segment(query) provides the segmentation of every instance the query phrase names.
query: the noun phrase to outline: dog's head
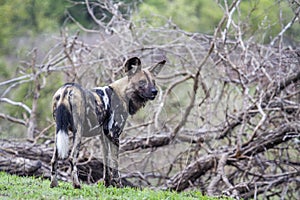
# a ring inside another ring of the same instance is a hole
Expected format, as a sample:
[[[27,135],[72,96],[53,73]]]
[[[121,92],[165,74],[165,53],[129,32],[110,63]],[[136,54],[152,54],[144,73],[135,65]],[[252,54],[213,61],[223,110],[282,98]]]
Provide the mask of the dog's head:
[[[164,65],[167,62],[164,60],[160,62],[159,62],[152,67],[144,69],[142,69],[141,62],[139,58],[135,57],[128,59],[125,63],[124,67],[128,77],[128,93],[127,93],[131,101],[130,103],[135,107],[137,108],[133,110],[137,110],[144,105],[146,101],[155,99],[156,96],[158,92],[155,82],[155,78],[161,70]]]

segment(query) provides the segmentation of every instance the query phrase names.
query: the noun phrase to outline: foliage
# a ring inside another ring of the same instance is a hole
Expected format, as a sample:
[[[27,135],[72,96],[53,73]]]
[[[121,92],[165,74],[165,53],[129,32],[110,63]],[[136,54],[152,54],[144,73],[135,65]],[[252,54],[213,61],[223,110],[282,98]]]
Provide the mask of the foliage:
[[[88,6],[92,8],[94,16],[99,20],[105,23],[109,23],[109,22],[113,16],[113,14],[109,11],[109,7],[113,5],[117,7],[118,12],[122,13],[123,17],[128,18],[129,18],[132,11],[138,4],[138,1],[134,0],[113,0],[109,1],[90,1]],[[97,23],[96,23],[92,16],[90,14],[85,3],[83,3],[83,0],[73,0],[71,4],[73,4],[67,10],[69,16],[73,18],[73,20],[74,20],[84,27],[88,29],[96,29],[103,28]]]
[[[146,20],[150,24],[154,26],[160,26],[164,25],[166,21],[171,20],[175,24],[179,26],[180,28],[190,32],[198,32],[210,34],[213,32],[223,15],[223,12],[226,8],[223,1],[200,0],[162,0],[145,0],[144,3],[139,6],[139,12],[136,13],[135,18],[137,20]],[[241,1],[239,11],[234,16],[237,21],[241,24],[243,34],[248,38],[254,36],[257,42],[267,43],[275,36],[279,33],[283,25],[287,24],[293,17],[293,10],[287,1],[259,0],[261,1]],[[300,27],[292,27],[286,36],[290,40],[299,40]],[[164,20],[160,17],[157,16],[162,16],[166,19]]]
[[[43,180],[42,178],[26,177],[21,177],[13,175],[9,175],[5,173],[1,172],[0,175],[0,197],[4,199],[73,199],[140,199],[172,199],[176,200],[187,199],[201,199],[206,200],[221,199],[223,198],[216,198],[204,196],[199,192],[195,191],[185,192],[179,193],[167,191],[157,191],[146,189],[141,190],[132,188],[124,188],[120,189],[112,187],[107,188],[101,183],[92,186],[84,185],[81,190],[73,189],[71,183],[60,182],[58,188],[49,189],[50,181],[48,180]]]
[[[71,1],[63,0],[59,1],[53,0],[4,0],[0,2],[0,19],[1,17],[0,26],[0,55],[5,55],[10,51],[14,50],[14,46],[11,45],[11,41],[16,38],[23,36],[31,37],[36,35],[36,34],[48,32],[57,32],[62,27],[70,27],[70,25],[74,24],[74,20],[87,28],[92,28],[99,29],[99,28],[88,12],[85,4],[83,0],[75,0]],[[91,1],[90,6],[95,8],[93,11],[98,19],[103,19],[104,22],[108,22],[112,16],[108,11],[106,7],[94,6],[98,1]],[[122,6],[118,10],[128,17],[131,12],[129,8],[137,6],[137,2],[133,0],[119,0],[115,1],[112,1],[113,5],[120,2]],[[97,3],[100,4],[101,0]],[[71,21],[70,17],[73,18]]]
[[[32,36],[38,33],[43,32],[47,32],[57,30],[62,23],[65,17],[64,14],[65,7],[68,5],[67,1],[43,0],[3,0],[0,4],[0,15],[1,19],[0,24],[1,29],[0,30],[0,54],[7,53],[7,51],[13,50],[10,44],[11,40],[24,35],[28,36]]]
[[[240,16],[235,16],[236,18],[240,17],[241,23],[243,26],[243,31],[248,38],[254,36],[257,42],[265,43],[269,42],[280,32],[283,27],[282,26],[287,24],[291,20],[294,15],[290,6],[287,1],[259,0],[261,1],[242,1],[240,5]],[[299,33],[300,29],[294,26],[286,36],[290,39],[295,39],[296,41],[300,37],[294,33]]]
[[[139,11],[134,18],[141,19],[146,19],[148,23],[157,26],[162,26],[168,18],[181,28],[185,30],[193,32],[197,32],[212,33],[215,26],[216,26],[223,15],[221,8],[214,2],[207,0],[202,1],[196,0],[188,1],[190,0],[176,0],[172,1],[166,0],[161,1],[159,0],[146,0],[139,7]],[[167,19],[165,21],[159,16],[163,16]]]
[[[11,73],[7,66],[7,64],[5,60],[6,59],[1,59],[0,57],[0,81],[1,81],[5,80],[9,78]]]

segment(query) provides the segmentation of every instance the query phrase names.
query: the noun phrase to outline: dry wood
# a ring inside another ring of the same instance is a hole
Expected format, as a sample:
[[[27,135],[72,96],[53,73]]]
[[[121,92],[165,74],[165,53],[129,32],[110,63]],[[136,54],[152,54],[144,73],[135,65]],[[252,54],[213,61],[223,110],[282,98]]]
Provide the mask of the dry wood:
[[[49,120],[43,127],[38,127],[37,108],[43,88],[38,88],[43,81],[38,77],[45,77],[43,84],[52,84],[47,77],[64,74],[63,82],[75,81],[86,87],[92,87],[106,85],[122,76],[122,64],[125,59],[132,56],[141,57],[148,66],[154,63],[162,57],[167,58],[167,67],[158,78],[157,85],[160,89],[159,94],[155,100],[144,108],[139,117],[128,120],[128,125],[123,132],[121,142],[121,155],[122,175],[138,186],[162,188],[179,191],[191,189],[200,190],[204,193],[218,196],[223,194],[237,198],[278,198],[299,199],[300,135],[299,121],[300,111],[300,52],[298,45],[284,44],[284,34],[299,20],[299,8],[294,9],[294,15],[289,22],[278,21],[282,28],[270,43],[259,44],[255,39],[255,35],[248,38],[244,33],[245,28],[243,19],[239,19],[241,0],[219,2],[219,6],[223,8],[224,14],[212,36],[196,33],[188,33],[167,19],[164,27],[154,27],[135,23],[117,11],[119,4],[113,4],[111,0],[90,3],[86,0],[87,10],[102,30],[89,30],[78,23],[73,16],[69,15],[84,33],[89,32],[88,38],[77,33],[73,36],[63,31],[56,44],[49,51],[41,61],[31,57],[22,67],[27,69],[0,83],[2,93],[0,97],[1,108],[9,105],[20,112],[16,113],[1,109],[0,118],[15,124],[28,127],[29,135],[36,134],[35,143],[0,140],[0,170],[23,175],[34,175],[48,178],[53,141],[53,121]],[[97,138],[85,140],[79,166],[81,180],[91,184],[101,179],[101,163]],[[33,106],[13,99],[17,88],[25,84],[30,84],[34,91],[36,99],[31,99]],[[59,176],[63,180],[68,180],[68,161],[60,162]],[[105,10],[113,16],[105,23],[92,12],[99,10]],[[50,110],[46,109],[40,112],[48,112],[51,117]],[[292,2],[299,7],[299,1]],[[50,103],[52,94],[48,94]]]
[[[0,171],[4,171],[8,173],[15,174],[22,176],[33,176],[46,178],[50,179],[50,164],[53,152],[53,148],[52,145],[46,144],[35,144],[27,141],[18,141],[0,140],[0,150],[1,154],[0,161]],[[80,180],[87,183],[95,183],[102,179],[103,165],[100,159],[92,158],[88,159],[82,157],[78,165],[79,177]],[[65,181],[70,181],[70,177],[68,169],[69,165],[68,161],[64,160],[59,162],[58,179]],[[126,186],[134,186],[130,182],[125,179],[122,179],[122,183]]]

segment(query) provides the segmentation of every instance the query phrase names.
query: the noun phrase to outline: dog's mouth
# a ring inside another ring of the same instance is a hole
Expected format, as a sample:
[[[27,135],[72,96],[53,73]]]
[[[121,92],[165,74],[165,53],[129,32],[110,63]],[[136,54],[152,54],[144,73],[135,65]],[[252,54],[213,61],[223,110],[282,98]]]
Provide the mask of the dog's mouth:
[[[148,98],[150,100],[154,100],[156,96],[157,95],[153,95]]]
[[[154,100],[156,96],[157,95],[149,95],[139,94],[139,96],[142,100],[143,98],[143,101]]]

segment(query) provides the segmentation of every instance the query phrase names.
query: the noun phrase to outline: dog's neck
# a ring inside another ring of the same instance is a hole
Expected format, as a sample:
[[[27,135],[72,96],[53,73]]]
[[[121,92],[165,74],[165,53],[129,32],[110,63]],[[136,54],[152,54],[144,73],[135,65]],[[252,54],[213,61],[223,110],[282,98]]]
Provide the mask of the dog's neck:
[[[127,111],[130,115],[134,115],[138,110],[144,106],[145,106],[146,100],[142,98],[128,85],[129,81],[128,77],[126,76],[116,81],[109,85],[119,97],[123,101],[123,105],[126,109]]]

